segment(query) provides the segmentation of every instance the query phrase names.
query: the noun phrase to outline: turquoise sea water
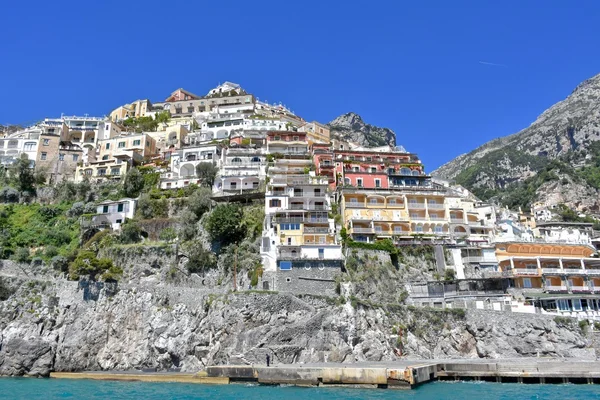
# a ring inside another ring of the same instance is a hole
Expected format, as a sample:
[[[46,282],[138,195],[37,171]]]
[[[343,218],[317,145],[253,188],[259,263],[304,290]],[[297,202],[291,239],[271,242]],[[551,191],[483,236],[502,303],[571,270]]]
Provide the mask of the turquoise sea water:
[[[0,378],[0,399],[133,399],[156,400],[220,399],[225,400],[235,399],[264,400],[273,399],[282,400],[297,399],[304,400],[401,399],[459,399],[463,400],[476,399],[486,400],[507,399],[565,400],[570,399],[600,399],[600,385],[542,385],[508,384],[477,382],[436,382],[423,385],[413,390],[331,388],[305,388],[256,386],[240,384],[225,385],[221,386],[171,383],[119,382],[104,381],[18,378]]]

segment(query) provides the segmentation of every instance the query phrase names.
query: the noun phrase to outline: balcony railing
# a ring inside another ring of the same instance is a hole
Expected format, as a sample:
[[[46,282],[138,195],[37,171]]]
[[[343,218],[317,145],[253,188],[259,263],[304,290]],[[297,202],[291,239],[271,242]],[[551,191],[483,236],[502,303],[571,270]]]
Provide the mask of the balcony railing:
[[[425,203],[413,202],[408,202],[408,208],[411,209],[425,209]]]
[[[483,256],[470,256],[466,257],[462,257],[463,264],[464,263],[479,263],[484,261],[485,260]]]
[[[563,270],[559,268],[542,268],[542,272],[543,274],[552,275],[558,275],[566,273]]]
[[[329,228],[325,227],[304,227],[304,228],[303,232],[306,234],[329,234],[330,232]]]
[[[290,193],[291,198],[292,197],[301,197],[305,198],[316,197],[325,197],[326,194],[325,193],[315,192],[300,192],[302,193],[297,192],[294,192]]]
[[[512,269],[512,275],[515,276],[537,276],[540,274],[539,273],[538,269],[530,269],[518,268],[514,268],[516,269]]]
[[[447,219],[446,218],[436,217],[429,217],[430,222],[431,221],[440,222],[447,222]]]
[[[275,223],[327,223],[329,222],[327,218],[304,218],[294,217],[290,218],[280,217],[275,217],[274,220]]]
[[[570,286],[571,291],[574,292],[590,292],[593,290],[590,286],[586,285],[577,286],[573,285],[574,286]]]
[[[431,209],[444,209],[444,205],[443,204],[439,204],[435,203],[435,204],[428,203],[428,208]]]
[[[465,223],[465,221],[461,218],[450,218],[450,222],[453,223]]]
[[[546,287],[545,285],[545,290],[549,292],[565,292],[567,291],[567,287],[564,285],[554,286],[556,285],[547,285]]]
[[[291,204],[289,209],[294,210],[304,210],[327,211],[330,209],[329,206],[325,205],[313,205],[295,204]]]
[[[346,202],[345,205],[346,208],[365,208],[365,204],[362,202],[355,202],[357,203],[350,202]]]
[[[374,233],[374,229],[372,228],[352,228],[352,233]]]

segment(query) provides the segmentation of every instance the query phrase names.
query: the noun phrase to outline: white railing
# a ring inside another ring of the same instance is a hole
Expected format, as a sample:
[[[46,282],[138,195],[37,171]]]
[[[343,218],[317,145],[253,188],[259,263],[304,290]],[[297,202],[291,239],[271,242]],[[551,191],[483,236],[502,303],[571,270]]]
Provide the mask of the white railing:
[[[543,268],[542,271],[543,274],[564,274],[564,270],[563,270],[559,268]]]
[[[470,256],[466,257],[462,257],[463,264],[464,263],[477,263],[482,262],[485,260],[483,256]]]
[[[358,203],[346,202],[345,205],[346,208],[365,208],[365,204],[363,203]]]
[[[453,223],[465,223],[465,221],[461,218],[450,218],[450,222]]]
[[[438,204],[436,203],[432,204],[428,203],[428,208],[431,209],[444,209],[444,205],[442,204]]]
[[[447,222],[447,219],[446,218],[434,217],[429,217],[429,220],[432,221],[443,222]]]
[[[570,288],[572,292],[589,292],[593,290],[590,286],[586,285],[582,285],[584,286],[571,286]]]
[[[352,228],[352,233],[374,233],[374,229],[370,228]]]
[[[512,274],[515,276],[535,276],[539,275],[539,270],[535,269],[534,269],[514,268],[516,269],[512,269]]]
[[[422,203],[408,202],[408,208],[411,209],[425,209],[425,203]]]
[[[557,286],[553,285],[547,285],[546,287],[545,285],[545,290],[550,292],[563,291],[567,291],[567,287],[564,285]]]

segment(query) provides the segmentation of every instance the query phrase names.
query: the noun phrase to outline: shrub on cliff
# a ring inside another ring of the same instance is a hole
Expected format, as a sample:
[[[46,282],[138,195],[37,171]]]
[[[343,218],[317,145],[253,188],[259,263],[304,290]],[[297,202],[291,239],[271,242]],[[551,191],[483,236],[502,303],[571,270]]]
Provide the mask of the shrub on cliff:
[[[205,227],[210,236],[213,241],[219,242],[222,246],[239,241],[243,238],[246,232],[246,229],[242,223],[243,216],[243,211],[238,205],[230,204],[221,204],[216,207],[207,218]]]
[[[86,250],[80,251],[75,259],[69,266],[69,279],[78,280],[86,275],[91,280],[98,280],[98,278],[108,281],[117,281],[122,276],[123,270],[119,267],[114,266],[110,259],[102,258],[98,259],[93,251]]]
[[[119,236],[119,241],[123,244],[128,244],[137,243],[142,240],[142,232],[138,224],[134,222],[129,221],[122,225],[121,232]]]
[[[123,193],[128,197],[134,198],[138,196],[144,187],[145,183],[144,178],[137,168],[133,168],[128,171],[125,177],[123,185]]]
[[[194,191],[188,198],[188,206],[189,210],[195,214],[198,219],[205,213],[211,209],[212,203],[211,197],[212,195],[212,190],[208,188],[201,187]]]
[[[200,273],[205,271],[216,267],[217,263],[215,255],[211,251],[205,250],[202,244],[197,243],[190,246],[188,250],[188,261],[186,265],[188,272],[193,273]]]
[[[26,263],[30,262],[31,257],[29,249],[21,247],[16,249],[13,255],[13,260],[17,262]]]

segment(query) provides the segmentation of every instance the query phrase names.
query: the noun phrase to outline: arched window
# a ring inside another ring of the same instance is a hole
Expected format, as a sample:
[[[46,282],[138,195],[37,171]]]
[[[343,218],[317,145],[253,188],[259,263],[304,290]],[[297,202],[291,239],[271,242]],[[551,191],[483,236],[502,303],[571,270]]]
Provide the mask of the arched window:
[[[418,170],[413,170],[412,173],[413,176],[418,176],[420,175],[420,171]]]
[[[241,158],[237,157],[236,157],[234,158],[233,158],[231,162],[233,163],[231,164],[242,164],[242,162]]]
[[[411,170],[408,168],[405,167],[400,169],[400,174],[403,175],[411,175]]]
[[[254,156],[251,160],[251,162],[255,163],[259,163],[260,162],[260,158],[255,156],[255,158]]]

